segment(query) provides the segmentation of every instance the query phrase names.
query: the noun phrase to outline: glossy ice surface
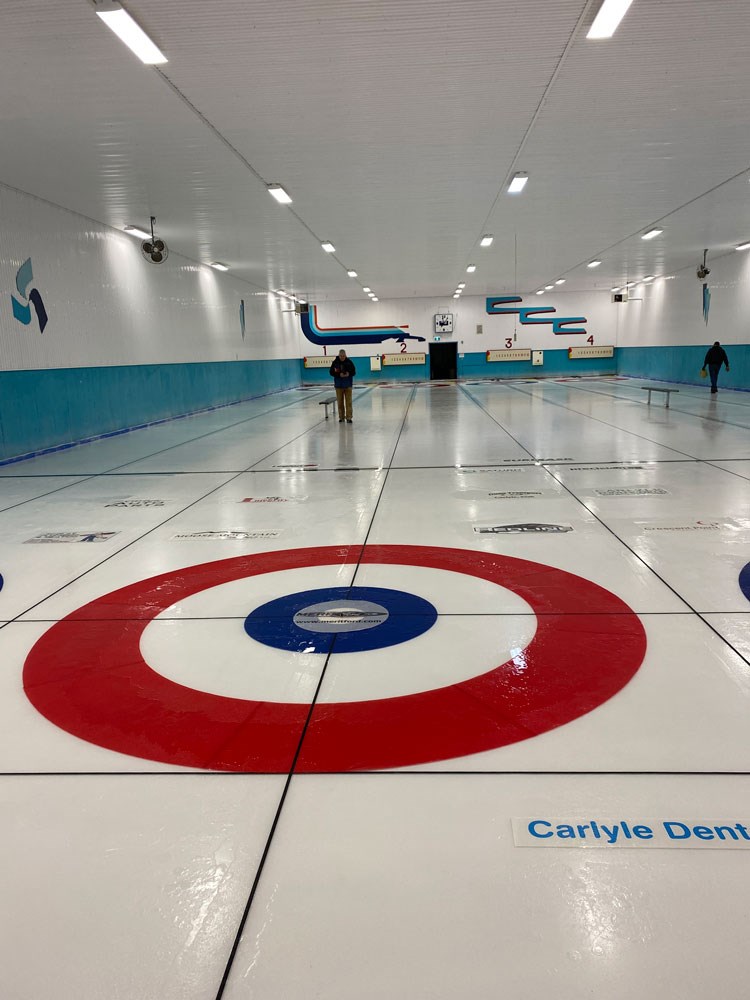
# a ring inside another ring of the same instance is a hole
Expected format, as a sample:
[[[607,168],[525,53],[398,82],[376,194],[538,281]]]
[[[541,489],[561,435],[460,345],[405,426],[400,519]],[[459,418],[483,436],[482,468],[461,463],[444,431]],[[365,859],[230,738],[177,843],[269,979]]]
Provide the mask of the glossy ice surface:
[[[356,388],[353,425],[322,420],[317,392],[297,390],[0,469],[0,800],[2,804],[0,991],[1,1000],[382,1000],[464,1000],[656,996],[745,996],[749,853],[741,849],[546,849],[515,846],[512,819],[750,821],[750,590],[739,581],[750,558],[750,396],[682,387],[669,408],[645,404],[639,380],[587,380]]]

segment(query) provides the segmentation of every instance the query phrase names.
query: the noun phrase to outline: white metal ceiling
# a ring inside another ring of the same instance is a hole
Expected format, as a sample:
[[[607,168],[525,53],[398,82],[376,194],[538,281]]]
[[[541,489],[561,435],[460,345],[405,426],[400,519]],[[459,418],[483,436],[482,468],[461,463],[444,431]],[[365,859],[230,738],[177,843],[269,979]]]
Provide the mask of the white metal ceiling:
[[[696,264],[704,245],[715,255],[750,237],[750,6],[743,0],[725,0],[709,7],[698,0],[636,0],[612,40],[589,42],[584,34],[599,4],[590,0],[133,0],[125,4],[170,58],[161,71],[143,66],[99,21],[88,0],[0,0],[0,181],[113,226],[145,224],[153,213],[172,248],[196,260],[225,260],[236,274],[261,288],[287,288],[319,298],[360,297],[363,283],[384,297],[444,295],[465,279],[468,294],[533,289],[565,275],[568,289],[608,287],[647,273],[667,273]],[[515,199],[502,190],[510,169],[530,172],[528,189]],[[269,198],[263,181],[282,183],[295,198],[291,212]],[[645,244],[639,234],[664,217],[664,235]],[[485,230],[497,237],[488,251],[476,245]],[[324,255],[318,239],[333,240],[337,255]],[[605,261],[594,273],[584,265],[595,256]],[[355,267],[362,281],[346,278],[345,267]],[[469,262],[478,264],[475,275],[463,274]]]

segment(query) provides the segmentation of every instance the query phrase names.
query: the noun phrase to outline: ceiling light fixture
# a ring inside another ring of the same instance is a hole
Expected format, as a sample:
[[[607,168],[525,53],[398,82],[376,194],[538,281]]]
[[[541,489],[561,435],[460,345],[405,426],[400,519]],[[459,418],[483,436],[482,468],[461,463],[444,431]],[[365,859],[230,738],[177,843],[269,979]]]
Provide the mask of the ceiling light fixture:
[[[545,286],[545,290],[552,290],[554,287],[553,283],[549,285]]]
[[[542,289],[536,292],[537,295],[542,295],[544,294],[544,290]]]
[[[463,290],[466,286],[466,282],[462,282],[458,284],[457,288],[461,290]]]
[[[520,193],[523,189],[528,181],[528,173],[520,171],[515,173],[512,178],[508,187],[508,193],[513,194]]]
[[[377,302],[380,300],[375,296],[373,296],[372,299],[373,302]]]
[[[735,250],[740,251],[748,249],[750,249],[750,242],[745,242],[735,247]]]
[[[362,290],[366,293],[369,293],[373,290],[368,286],[363,286]]]
[[[590,39],[599,39],[612,37],[631,4],[633,0],[604,0],[588,32],[586,37]]]
[[[566,279],[562,278],[555,281],[555,285],[560,285],[565,283],[566,281]]]
[[[137,237],[141,239],[150,239],[151,234],[135,226],[128,225],[124,227],[124,232],[130,235]]]
[[[602,262],[601,260],[591,260],[587,265],[588,268],[594,268],[600,266]]]
[[[466,271],[468,273],[474,273],[476,270],[476,265],[471,264],[467,266]]]
[[[641,236],[641,239],[646,240],[650,240],[663,233],[664,230],[659,228],[655,228],[650,230]]]
[[[611,288],[611,290],[612,293],[619,293],[621,290],[621,288],[619,287],[615,287]]]
[[[455,299],[459,299],[460,297],[460,293],[456,292],[458,293],[454,293],[453,298]]]
[[[267,189],[270,195],[280,204],[292,204],[292,199],[283,187],[278,183],[268,184]]]
[[[209,264],[209,266],[217,270],[222,271],[228,271],[229,267],[221,262],[215,261]]]
[[[653,275],[648,275],[643,277],[643,282],[650,282],[654,280],[655,276]]]
[[[347,273],[348,277],[352,278],[356,278],[359,274],[354,270],[348,270]]]
[[[635,281],[629,281],[631,282],[627,282],[625,286],[627,288],[635,287],[636,283]]]
[[[164,64],[168,61],[166,57],[126,10],[118,2],[105,2],[97,5],[96,12],[99,17],[142,62],[148,65]]]
[[[485,248],[491,246],[493,242],[494,238],[491,234],[485,234],[480,241],[480,247]]]
[[[335,253],[335,246],[329,241],[325,241],[321,243],[322,249],[327,253]]]

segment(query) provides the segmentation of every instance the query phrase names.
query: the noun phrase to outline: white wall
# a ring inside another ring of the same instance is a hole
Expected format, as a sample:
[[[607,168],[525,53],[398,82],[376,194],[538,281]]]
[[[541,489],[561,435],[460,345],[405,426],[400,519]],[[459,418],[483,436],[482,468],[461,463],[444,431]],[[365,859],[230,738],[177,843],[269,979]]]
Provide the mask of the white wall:
[[[696,277],[694,268],[678,272],[672,280],[660,279],[631,290],[632,299],[621,308],[620,333],[620,346],[629,347],[696,345],[708,344],[716,340],[729,344],[747,344],[750,340],[750,251],[739,251],[712,261],[709,253],[708,264],[711,270],[708,280],[711,296],[708,327],[704,322],[702,311],[702,284]]]
[[[0,185],[0,369],[36,369],[215,361],[256,360],[297,356],[298,322],[294,315],[282,314],[280,303],[244,282],[171,253],[167,261],[158,266],[145,262],[140,251],[140,240],[96,224],[80,216]],[[33,261],[34,283],[43,298],[50,320],[42,335],[34,317],[28,327],[13,318],[11,297],[16,291],[16,270],[29,256]],[[243,341],[239,317],[240,299],[245,300],[246,332]]]
[[[363,294],[363,301],[323,302],[318,305],[318,322],[321,327],[347,327],[409,324],[409,334],[426,337],[426,343],[432,340],[434,333],[434,314],[439,313],[452,313],[454,317],[454,333],[452,337],[443,336],[443,340],[453,339],[459,342],[459,353],[481,352],[505,347],[506,338],[518,335],[513,347],[553,350],[586,345],[586,337],[579,335],[553,335],[551,325],[522,326],[516,317],[487,315],[486,296],[466,296],[457,301],[450,295],[443,299],[422,298],[386,300],[375,303],[365,299]],[[523,297],[522,305],[534,308],[549,306],[556,308],[558,316],[586,316],[588,334],[593,335],[595,344],[617,346],[620,311],[611,301],[610,292],[572,293],[554,291],[541,296],[533,294]],[[371,345],[347,346],[347,352],[354,356],[363,356],[395,350],[394,342],[388,341],[379,350]],[[322,354],[322,348],[311,344],[299,333],[299,355]],[[422,347],[409,341],[408,350],[419,351]],[[483,334],[477,334],[477,325],[482,325]]]

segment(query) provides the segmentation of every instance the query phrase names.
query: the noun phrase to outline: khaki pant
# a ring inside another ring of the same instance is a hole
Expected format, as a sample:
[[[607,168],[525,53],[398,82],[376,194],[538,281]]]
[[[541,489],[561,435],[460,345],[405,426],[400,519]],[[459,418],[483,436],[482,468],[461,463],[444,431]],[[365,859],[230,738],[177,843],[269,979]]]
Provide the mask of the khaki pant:
[[[335,388],[339,420],[345,419],[350,420],[352,417],[352,388]]]

